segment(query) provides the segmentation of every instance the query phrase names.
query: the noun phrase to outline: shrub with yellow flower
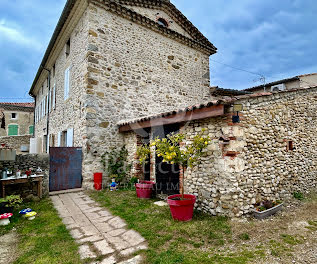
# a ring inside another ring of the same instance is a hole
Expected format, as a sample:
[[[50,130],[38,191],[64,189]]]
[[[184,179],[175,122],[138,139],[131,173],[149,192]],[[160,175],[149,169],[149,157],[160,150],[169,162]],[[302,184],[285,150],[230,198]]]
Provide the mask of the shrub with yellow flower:
[[[185,135],[181,133],[176,134],[174,133],[169,134],[166,138],[161,139],[157,138],[150,143],[151,147],[155,147],[157,156],[162,157],[164,162],[171,164],[177,164],[181,166],[183,170],[183,175],[184,175],[185,169],[189,167],[191,168],[199,164],[203,155],[205,155],[208,146],[211,140],[209,136],[202,135],[205,130],[203,128],[202,132],[194,136],[190,143],[186,144],[182,144],[185,139]],[[137,153],[139,157],[140,162],[143,163],[145,162],[150,154],[150,147],[144,145],[138,148]],[[184,187],[182,190],[182,200],[184,196]],[[183,187],[184,185],[184,177],[183,178]]]

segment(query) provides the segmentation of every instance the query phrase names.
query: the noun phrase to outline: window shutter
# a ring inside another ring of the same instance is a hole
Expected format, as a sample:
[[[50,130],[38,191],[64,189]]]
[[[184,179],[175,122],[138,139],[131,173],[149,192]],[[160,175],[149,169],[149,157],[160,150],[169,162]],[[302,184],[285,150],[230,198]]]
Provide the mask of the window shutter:
[[[8,127],[8,136],[17,136],[18,134],[18,125],[14,125],[10,124]]]
[[[57,145],[57,147],[60,147],[61,145],[61,132],[58,132]]]
[[[34,126],[33,125],[29,127],[29,134],[32,135],[34,134]]]
[[[52,103],[52,109],[54,110],[55,109],[56,101],[56,86],[55,84],[53,88]]]
[[[67,128],[67,147],[73,147],[73,138],[74,130],[73,128],[69,128],[68,130]]]
[[[64,98],[65,100],[68,99],[69,95],[69,91],[70,77],[70,68],[67,68],[65,71],[65,76],[64,91]]]
[[[48,114],[49,110],[49,95],[47,95],[46,98],[46,114]]]

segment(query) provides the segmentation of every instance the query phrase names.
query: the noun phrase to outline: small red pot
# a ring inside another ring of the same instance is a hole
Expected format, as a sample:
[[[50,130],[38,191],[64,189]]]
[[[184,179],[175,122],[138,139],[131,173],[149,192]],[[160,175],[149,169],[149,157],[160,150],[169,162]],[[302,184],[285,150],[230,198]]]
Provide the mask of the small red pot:
[[[196,201],[196,196],[188,194],[184,194],[184,200],[174,200],[172,199],[178,198],[182,198],[182,194],[179,194],[175,195],[169,196],[167,201],[170,207],[170,209],[172,216],[174,220],[183,221],[188,221],[192,220],[193,215],[194,205]]]
[[[94,173],[94,188],[97,190],[102,190],[102,173]]]
[[[152,194],[153,187],[155,184],[154,182],[150,181],[140,181],[140,182],[135,184],[137,196],[139,198],[146,199],[150,199]]]

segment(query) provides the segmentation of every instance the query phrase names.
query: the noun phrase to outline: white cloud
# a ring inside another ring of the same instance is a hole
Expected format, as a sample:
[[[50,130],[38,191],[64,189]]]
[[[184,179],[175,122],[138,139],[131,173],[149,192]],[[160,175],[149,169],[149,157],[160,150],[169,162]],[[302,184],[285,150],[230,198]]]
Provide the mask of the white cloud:
[[[32,48],[38,50],[42,50],[42,46],[41,43],[31,37],[26,36],[25,34],[18,29],[12,26],[13,25],[8,25],[5,20],[2,19],[0,22],[0,42],[2,41],[6,42],[9,41],[22,46],[27,46],[28,48]]]

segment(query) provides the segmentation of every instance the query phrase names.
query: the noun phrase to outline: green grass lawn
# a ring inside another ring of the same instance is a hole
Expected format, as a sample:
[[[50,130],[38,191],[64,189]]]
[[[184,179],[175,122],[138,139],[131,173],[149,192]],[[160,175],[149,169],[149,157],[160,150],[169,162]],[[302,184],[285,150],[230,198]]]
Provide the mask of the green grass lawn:
[[[19,242],[17,246],[18,257],[14,263],[18,264],[19,263],[47,263],[51,264],[60,263],[81,263],[78,253],[78,246],[62,222],[49,199],[44,199],[39,202],[26,204],[22,207],[29,207],[38,213],[37,217],[32,221],[26,219],[19,216],[17,210],[11,220],[11,224],[4,227],[0,227],[0,235],[7,233],[14,227],[19,237]]]
[[[91,192],[90,195],[102,205],[108,208],[115,214],[125,219],[129,227],[140,232],[143,237],[146,238],[149,244],[149,249],[145,251],[147,263],[156,264],[172,264],[176,263],[187,264],[236,263],[242,264],[259,257],[263,256],[262,250],[257,250],[249,251],[245,248],[241,247],[237,252],[227,251],[225,245],[233,244],[231,227],[228,219],[224,217],[212,217],[203,213],[195,212],[193,220],[187,223],[181,222],[175,222],[171,217],[169,207],[159,207],[153,204],[154,200],[147,200],[137,199],[134,191],[119,191],[115,192],[103,191],[101,192]]]

